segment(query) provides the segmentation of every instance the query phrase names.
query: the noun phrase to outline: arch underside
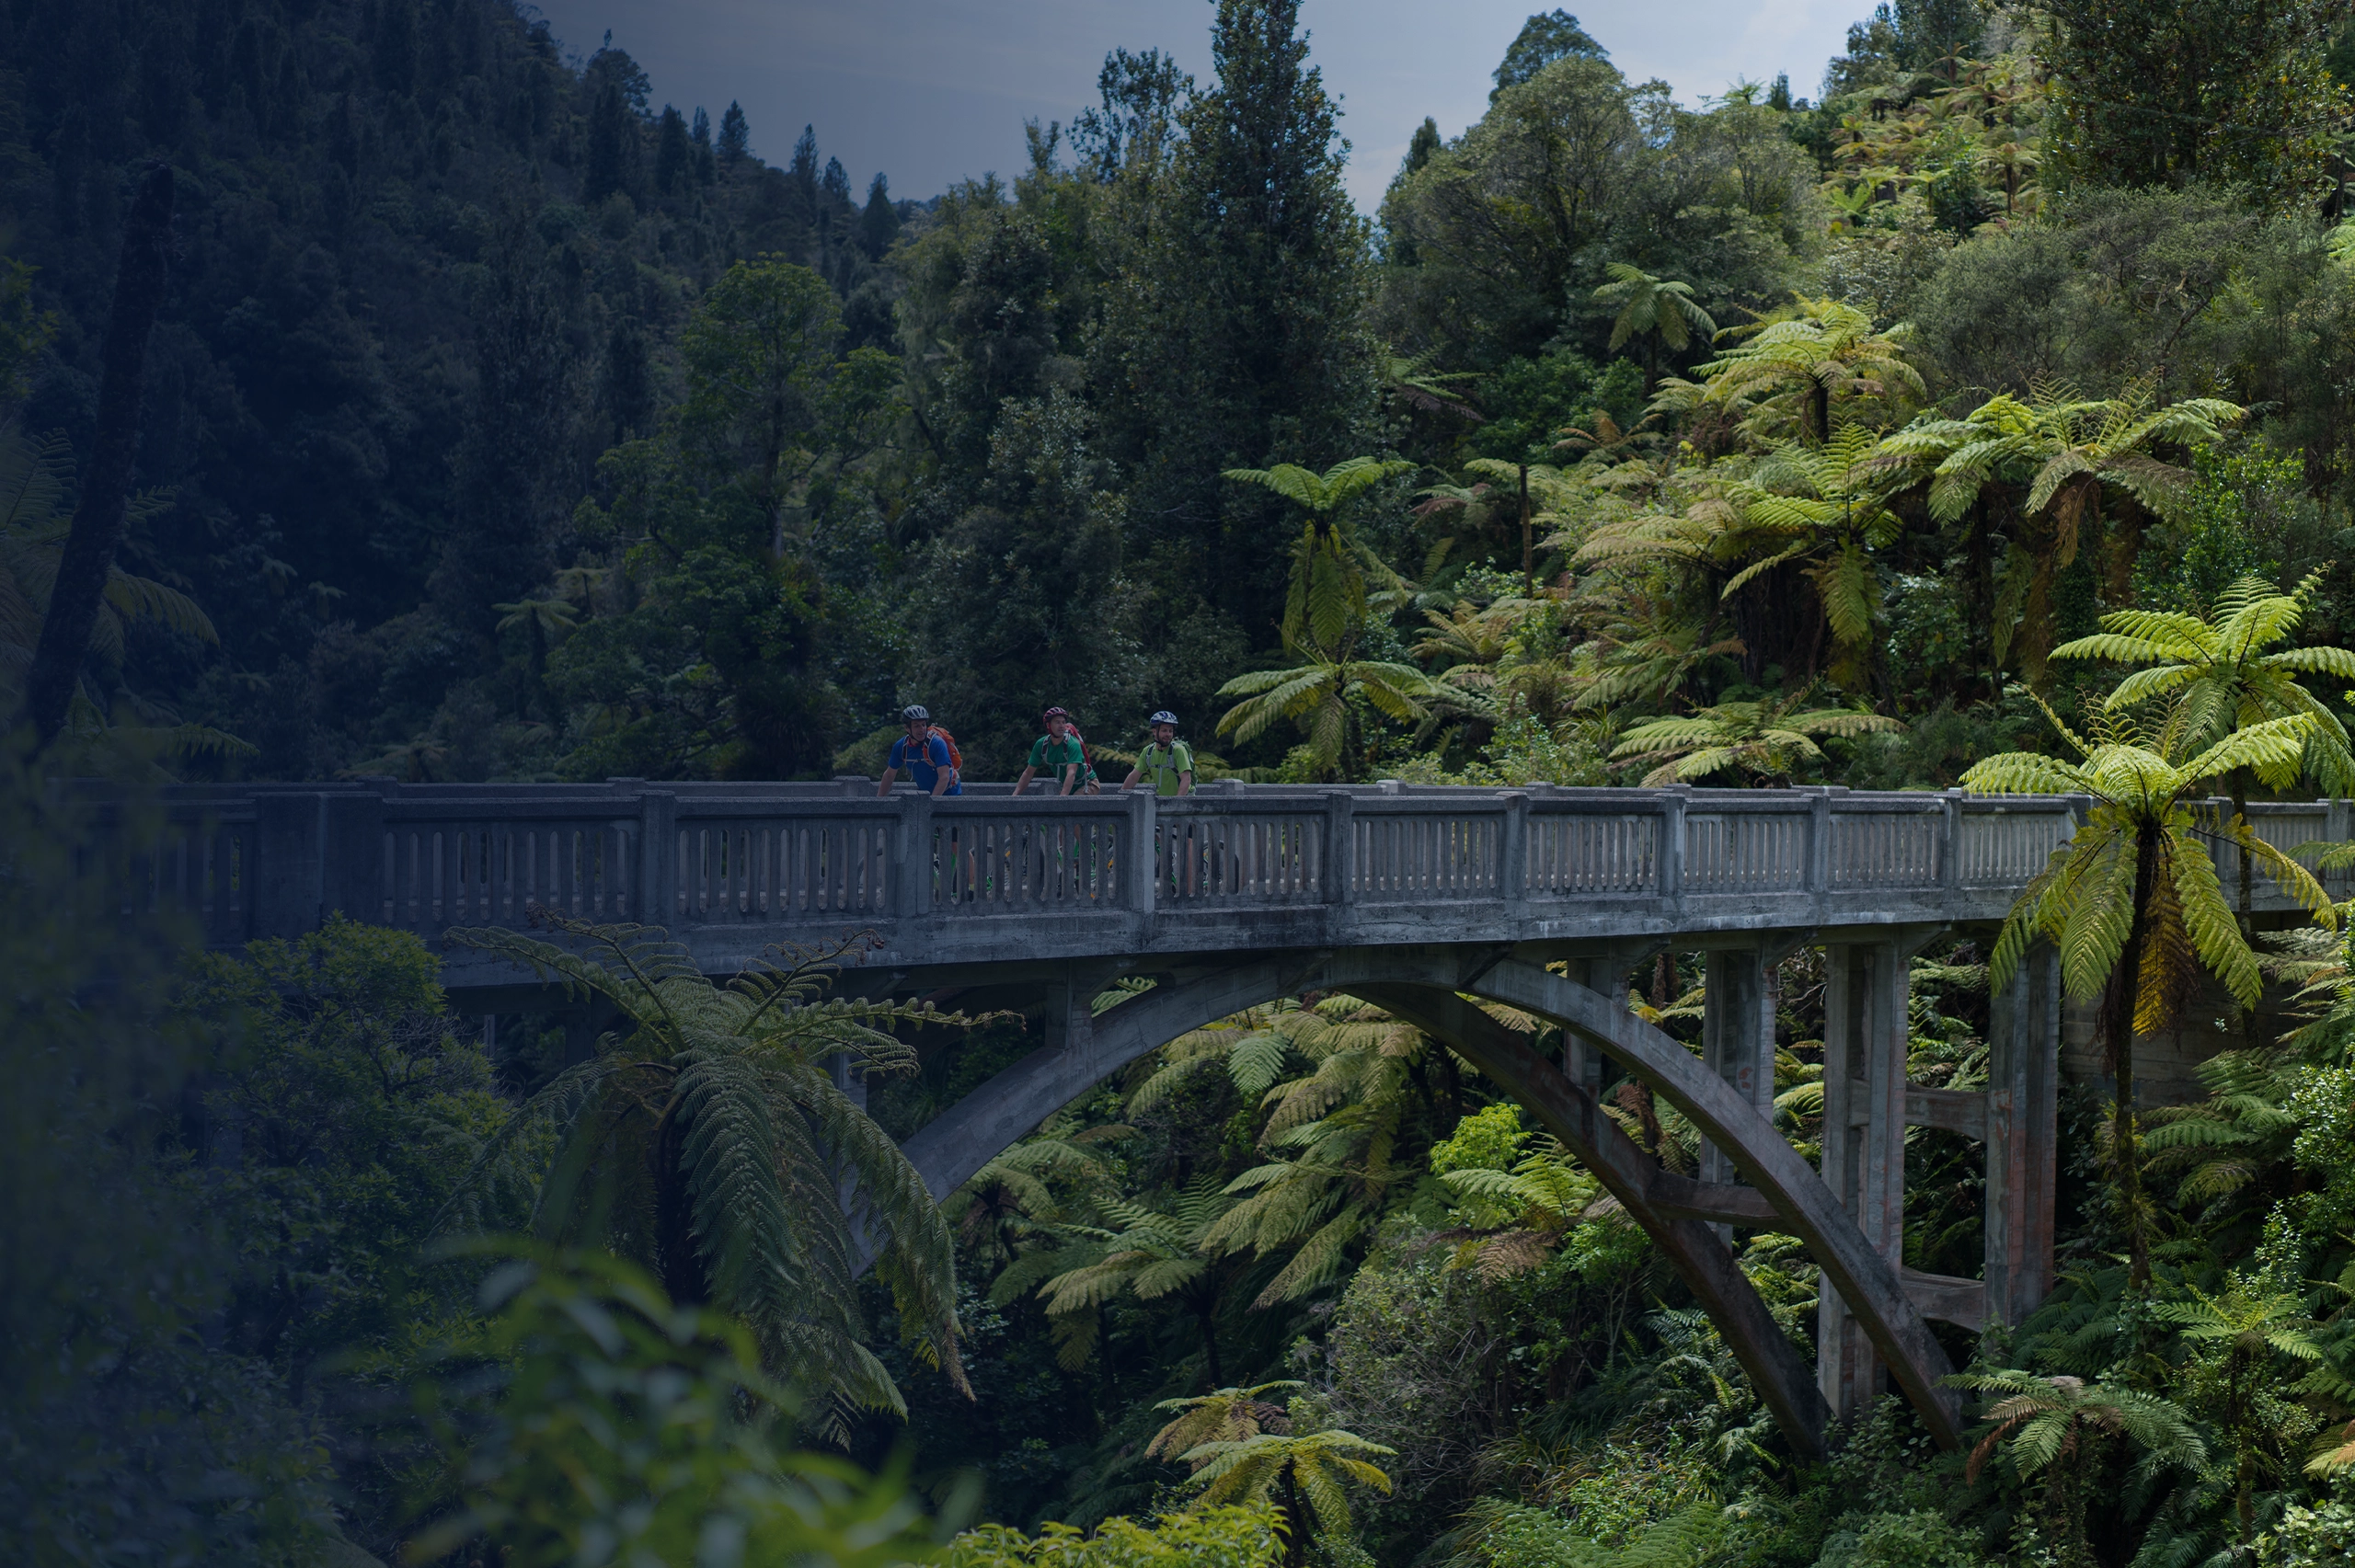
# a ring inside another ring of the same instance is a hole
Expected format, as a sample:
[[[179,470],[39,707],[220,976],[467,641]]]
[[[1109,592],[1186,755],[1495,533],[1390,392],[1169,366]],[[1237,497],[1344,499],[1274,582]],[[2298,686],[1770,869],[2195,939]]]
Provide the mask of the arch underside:
[[[1678,1042],[1634,1016],[1622,1003],[1492,945],[1471,949],[1434,945],[1266,954],[1165,982],[1095,1017],[1075,986],[1051,1043],[999,1074],[908,1139],[903,1149],[936,1196],[945,1197],[993,1159],[1097,1083],[1173,1038],[1246,1008],[1313,990],[1357,994],[1445,1041],[1510,1093],[1587,1166],[1654,1241],[1719,1329],[1771,1412],[1802,1452],[1821,1453],[1829,1412],[1803,1351],[1779,1329],[1711,1220],[1776,1228],[1800,1238],[1938,1442],[1950,1449],[1960,1443],[1959,1402],[1944,1382],[1952,1367],[1894,1271],[1814,1171],[1756,1109]],[[1499,1001],[1544,1018],[1603,1049],[1692,1121],[1751,1185],[1704,1184],[1661,1170],[1610,1120],[1593,1096],[1466,998]]]

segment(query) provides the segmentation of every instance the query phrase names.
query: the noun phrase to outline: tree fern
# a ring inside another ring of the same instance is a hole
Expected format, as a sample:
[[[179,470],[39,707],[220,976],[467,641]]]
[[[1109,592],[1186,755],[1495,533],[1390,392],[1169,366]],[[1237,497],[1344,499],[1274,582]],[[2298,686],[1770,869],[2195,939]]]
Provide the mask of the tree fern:
[[[1728,771],[1746,772],[1769,784],[1786,781],[1804,764],[1822,759],[1816,738],[1901,730],[1901,721],[1854,709],[1800,709],[1811,692],[1803,689],[1775,701],[1725,702],[1690,715],[1653,720],[1628,731],[1610,755],[1614,763],[1657,760],[1641,782],[1648,787],[1705,779]]]
[[[1923,420],[1885,439],[1873,463],[1907,486],[1923,487],[1932,518],[1948,525],[1978,513],[1982,531],[2003,525],[2012,537],[1990,639],[1999,666],[2016,648],[2021,668],[2031,682],[2040,682],[2054,620],[2053,590],[2060,574],[2076,559],[2082,535],[2099,528],[2111,503],[2169,520],[2179,514],[2193,475],[2152,455],[2155,445],[2190,446],[2215,441],[2247,411],[2217,399],[2192,399],[2154,409],[2149,384],[2132,384],[2112,398],[2089,399],[2066,383],[2039,379],[2025,398],[2000,393],[1960,419]],[[1988,504],[1995,497],[2016,508],[2016,521]]]
[[[508,930],[453,930],[449,940],[501,956],[583,1001],[610,1005],[626,1026],[599,1039],[596,1058],[559,1074],[480,1154],[443,1217],[446,1227],[480,1229],[507,1192],[532,1189],[534,1230],[547,1241],[599,1242],[655,1270],[674,1299],[721,1308],[746,1323],[773,1371],[809,1391],[808,1418],[838,1431],[850,1407],[904,1408],[890,1375],[863,1344],[856,1282],[859,1260],[871,1252],[919,1353],[964,1386],[957,1351],[953,1253],[947,1224],[912,1164],[833,1080],[836,1058],[862,1071],[908,1071],[914,1059],[893,1027],[976,1022],[924,1006],[826,998],[834,963],[850,946],[788,951],[719,986],[660,927],[583,922],[539,910],[534,920],[563,940],[555,943]]]
[[[2097,1021],[2107,1065],[2116,1079],[2110,1142],[2118,1200],[2130,1237],[2132,1279],[2139,1288],[2149,1276],[2148,1235],[2132,1105],[2132,1037],[2167,1026],[2196,989],[2192,956],[2249,1005],[2262,983],[2256,957],[2223,896],[2205,839],[2231,841],[2250,865],[2262,865],[2320,927],[2336,928],[2337,911],[2313,874],[2257,837],[2238,813],[2222,823],[2199,806],[2211,779],[2237,767],[2276,767],[2301,756],[2316,723],[2308,714],[2255,719],[2215,738],[2186,689],[2164,703],[2098,713],[2090,739],[2044,710],[2079,762],[2041,761],[2013,752],[1982,761],[1964,774],[1964,787],[1981,794],[2068,792],[2095,799],[2076,832],[2016,900],[1992,956],[1995,986],[2008,985],[2030,943],[2039,937],[2054,942],[2067,990],[2080,1001],[2102,997]],[[2182,628],[2144,621],[2115,635],[2182,632]]]

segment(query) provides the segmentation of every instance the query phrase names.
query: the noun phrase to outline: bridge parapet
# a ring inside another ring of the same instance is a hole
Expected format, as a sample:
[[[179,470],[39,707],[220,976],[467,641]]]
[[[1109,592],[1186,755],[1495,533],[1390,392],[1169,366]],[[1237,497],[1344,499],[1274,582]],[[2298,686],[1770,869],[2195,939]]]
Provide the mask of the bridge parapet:
[[[764,946],[871,928],[894,966],[1322,945],[1396,940],[1519,941],[1996,920],[2073,830],[2079,800],[1812,788],[1780,790],[1225,786],[1188,797],[872,795],[861,780],[811,784],[657,784],[621,779],[603,785],[203,785],[166,791],[163,833],[132,868],[132,896],[189,910],[215,946],[310,930],[332,911],[432,936],[454,925],[523,925],[536,905],[584,919],[671,926],[714,968],[744,962]],[[2349,837],[2346,802],[2253,805],[2256,829],[2279,848]]]

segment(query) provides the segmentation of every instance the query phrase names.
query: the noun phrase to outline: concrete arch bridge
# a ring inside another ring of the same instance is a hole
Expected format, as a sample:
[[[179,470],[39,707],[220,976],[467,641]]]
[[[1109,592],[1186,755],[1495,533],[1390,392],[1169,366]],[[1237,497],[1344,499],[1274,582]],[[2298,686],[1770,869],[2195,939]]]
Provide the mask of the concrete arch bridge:
[[[602,785],[192,786],[167,791],[166,828],[126,869],[131,897],[187,909],[216,946],[309,931],[333,911],[437,937],[451,925],[523,924],[534,904],[586,918],[665,924],[715,973],[740,969],[766,946],[871,930],[877,944],[844,988],[874,995],[1015,985],[1047,998],[1046,1042],[907,1139],[905,1150],[939,1196],[1107,1076],[1178,1036],[1245,1007],[1312,990],[1354,993],[1412,1022],[1477,1064],[1587,1163],[1688,1282],[1796,1444],[1820,1450],[1825,1427],[1893,1380],[1944,1445],[1959,1441],[1963,1419],[1930,1318],[1972,1329],[2020,1320],[2051,1285],[2061,996],[2053,955],[2041,951],[1993,1006],[1989,1087],[1961,1093],[1906,1082],[1908,958],[1941,933],[1992,927],[2073,830],[2083,801],[1844,791],[1207,787],[1188,799],[1020,797],[977,785],[960,798],[874,797],[872,783],[658,784],[619,779]],[[1986,1150],[1985,1261],[1978,1278],[1922,1276],[1902,1266],[1903,1138],[1916,1125],[1982,1140]],[[1810,1164],[1772,1127],[1775,965],[1801,944],[1822,948],[1828,973],[1824,1127],[1820,1164]],[[1734,1261],[1732,1227],[1769,1227],[1802,1239],[1824,1276],[1815,1365],[1780,1331]],[[1605,1059],[1674,1104],[1708,1139],[1699,1180],[1669,1173],[1626,1139],[1598,1104]],[[1664,948],[1707,954],[1702,1057],[1627,1012],[1627,971]],[[451,952],[444,980],[460,1008],[488,1013],[546,1009],[529,977],[477,952]],[[2350,837],[2348,802],[2254,807],[2257,830],[2279,847]],[[1508,1003],[1562,1026],[1563,1059],[1543,1058],[1467,998]],[[1096,1016],[1089,1002],[1120,978],[1151,977],[1153,988]]]

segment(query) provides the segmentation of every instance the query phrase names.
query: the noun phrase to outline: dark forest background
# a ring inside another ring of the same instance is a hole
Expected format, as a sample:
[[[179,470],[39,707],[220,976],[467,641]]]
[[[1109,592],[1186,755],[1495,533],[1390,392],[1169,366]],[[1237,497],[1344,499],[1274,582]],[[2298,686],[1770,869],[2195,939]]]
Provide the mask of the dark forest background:
[[[1171,706],[1215,771],[1293,781],[1953,784],[1975,761],[2061,747],[2044,712],[2088,715],[2115,672],[2047,657],[2122,611],[2202,616],[2254,573],[2319,713],[2343,727],[2355,634],[2355,224],[2347,215],[2355,24],[2321,0],[1893,1],[1858,22],[1818,85],[1744,81],[1694,107],[1625,74],[1567,11],[1534,16],[1496,69],[1488,112],[1452,140],[1428,120],[1371,218],[1345,196],[1342,130],[1288,0],[1216,0],[1210,81],[1120,50],[1070,121],[1032,126],[1024,166],[932,194],[856,188],[821,134],[670,99],[613,40],[582,57],[507,0],[0,0],[0,677],[25,667],[96,429],[102,340],[130,199],[158,159],[178,192],[168,294],[150,346],[131,533],[80,678],[84,717],[182,779],[807,778],[875,770],[901,704],[926,703],[982,779],[1011,774],[1050,701],[1109,749]],[[904,1400],[777,1429],[879,1468],[902,1455],[925,1506],[1031,1527],[1178,1505],[1189,1482],[1148,1447],[1176,1399],[1224,1398],[1269,1436],[1379,1440],[1397,1487],[1314,1543],[1325,1564],[2298,1564],[2343,1560],[2355,1533],[2355,983],[2344,951],[2316,932],[2262,933],[2263,1007],[2182,992],[2189,1047],[2149,1118],[2150,1200],[2121,1200],[2089,1077],[2066,1106],[2062,1289],[2018,1332],[1951,1345],[2081,1448],[2006,1439],[1970,1474],[1886,1402],[1821,1467],[1782,1444],[1716,1333],[1584,1171],[1443,1045],[1349,997],[1284,998],[1173,1042],[1052,1118],[944,1204],[971,1399],[881,1287],[850,1308]],[[424,1411],[453,1344],[507,1368],[539,1365],[476,1291],[489,1265],[431,1251],[471,1150],[528,1113],[569,1048],[548,1018],[456,1018],[424,944],[359,925],[198,958],[99,902],[38,788],[0,798],[12,907],[0,1256],[41,1289],[1,1292],[0,1518],[30,1521],[60,1561],[390,1562],[524,1400]],[[912,1024],[871,1122],[901,1139],[1038,1044],[1039,997],[974,992],[980,1029]],[[1956,940],[1912,970],[1909,1079],[1969,1091],[1987,1071],[1988,953]],[[1973,1270],[1984,1170],[1964,1140],[1918,1128],[1907,1146],[1907,1264]],[[1776,970],[1778,1125],[1811,1150],[1821,1117],[1822,960],[1801,949]],[[1383,462],[1328,529],[1333,629],[1285,627],[1290,586],[1325,569],[1298,505],[1228,470]],[[1741,1264],[1796,1341],[1813,1322],[1820,1276],[1787,1238],[1753,1232]],[[1660,953],[1630,978],[1632,1008],[1697,1044],[1703,956]],[[1627,1078],[1610,1112],[1665,1167],[1697,1169],[1697,1132]],[[1282,667],[1334,698],[1218,731],[1236,681]],[[575,1255],[515,1310],[553,1321],[620,1288]],[[2232,784],[2259,798],[2313,784],[2292,769]]]

